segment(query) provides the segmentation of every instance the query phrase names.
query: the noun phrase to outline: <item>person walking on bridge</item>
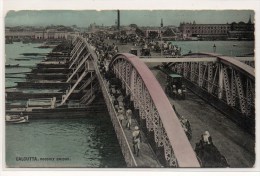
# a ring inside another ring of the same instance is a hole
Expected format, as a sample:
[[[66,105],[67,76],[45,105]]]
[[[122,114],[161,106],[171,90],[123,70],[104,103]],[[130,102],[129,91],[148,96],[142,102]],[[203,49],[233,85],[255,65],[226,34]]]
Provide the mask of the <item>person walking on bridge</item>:
[[[138,158],[140,149],[141,137],[141,133],[138,126],[135,126],[135,129],[132,134],[133,138],[133,144],[134,154],[138,154],[137,155]]]
[[[126,121],[127,119],[126,128],[128,128],[130,131],[131,127],[131,123],[132,115],[132,110],[130,109],[129,108],[126,112]]]
[[[122,106],[119,106],[118,112],[117,116],[118,114],[118,118],[121,124],[121,126],[124,119],[124,110]]]

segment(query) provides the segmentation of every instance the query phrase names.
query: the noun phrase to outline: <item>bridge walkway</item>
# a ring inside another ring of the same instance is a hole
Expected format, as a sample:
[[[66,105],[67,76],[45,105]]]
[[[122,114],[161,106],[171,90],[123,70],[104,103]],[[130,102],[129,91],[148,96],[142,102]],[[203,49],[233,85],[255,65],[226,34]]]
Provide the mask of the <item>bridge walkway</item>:
[[[137,163],[138,167],[149,167],[153,168],[162,167],[160,163],[157,160],[156,156],[151,148],[151,147],[146,138],[144,133],[141,131],[142,142],[141,143],[140,148],[140,152],[138,158],[136,155],[134,156]],[[123,126],[125,134],[130,144],[131,144],[132,140],[132,133],[135,126],[139,126],[139,125],[136,119],[134,117],[132,120],[131,130],[127,130],[129,129],[125,128],[126,124],[124,121],[122,126]],[[130,145],[132,150],[133,152],[133,146]]]
[[[138,167],[151,167],[153,168],[158,167],[162,167],[160,163],[157,160],[156,156],[151,147],[143,131],[141,131],[141,141],[139,157],[134,154],[133,155]],[[137,118],[133,116],[132,119],[131,124],[132,122],[130,130],[127,128],[126,127],[126,122],[127,124],[126,117],[123,121],[121,127],[124,132],[131,149],[133,154],[133,151],[132,138],[132,134],[135,126],[140,126],[137,121],[136,119]],[[104,82],[105,86],[106,84],[106,88],[108,91],[108,84]],[[110,100],[112,101],[111,95],[109,93]]]
[[[205,131],[209,131],[213,139],[213,143],[226,158],[228,163],[229,163],[230,167],[253,167],[255,159],[255,143],[254,137],[243,130],[217,110],[192,92],[188,90],[185,100],[173,100],[172,98],[168,97],[171,104],[175,106],[176,110],[179,114],[183,116],[190,121],[191,126],[192,130],[192,139],[189,141],[194,149],[196,144],[200,139],[201,134]],[[166,82],[166,78],[164,74],[159,70],[151,69],[161,86],[165,89]]]

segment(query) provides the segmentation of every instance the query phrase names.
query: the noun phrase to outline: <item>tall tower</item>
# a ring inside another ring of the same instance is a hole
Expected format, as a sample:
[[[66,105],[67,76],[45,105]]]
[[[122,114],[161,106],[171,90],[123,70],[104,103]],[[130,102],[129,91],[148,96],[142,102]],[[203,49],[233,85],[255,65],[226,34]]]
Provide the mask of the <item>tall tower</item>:
[[[120,10],[117,10],[117,29],[120,30]]]
[[[161,27],[163,27],[163,19],[161,17]]]

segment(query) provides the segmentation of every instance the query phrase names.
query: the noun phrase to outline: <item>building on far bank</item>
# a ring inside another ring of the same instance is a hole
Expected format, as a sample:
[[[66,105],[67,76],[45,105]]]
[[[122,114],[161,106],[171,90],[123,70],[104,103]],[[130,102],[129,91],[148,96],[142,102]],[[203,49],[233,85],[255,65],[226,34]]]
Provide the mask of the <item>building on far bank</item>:
[[[190,23],[180,23],[179,29],[182,34],[182,39],[185,40],[195,40],[199,39],[204,40],[226,40],[230,39],[241,40],[253,40],[254,38],[254,25],[251,21],[251,17],[250,16],[248,23],[242,22],[236,23],[234,22],[230,24],[196,24],[196,22]]]
[[[192,23],[181,23],[179,28],[182,34],[183,39],[186,40],[184,39],[200,38],[219,38],[217,39],[227,38],[228,34],[228,32],[231,28],[232,27],[228,24],[196,24],[195,21]]]
[[[63,28],[65,29],[55,28],[56,27],[48,28],[31,28],[29,29],[21,27],[17,27],[9,28],[7,27],[5,30],[5,36],[6,40],[12,40],[19,39],[23,41],[24,40],[51,40],[58,39],[60,40],[67,39],[68,35],[72,34],[79,33],[71,30],[65,30],[68,28],[64,27]]]
[[[250,40],[254,40],[254,25],[251,21],[251,17],[248,22],[248,23],[243,22],[235,23],[236,22],[231,23],[231,30],[229,32],[229,39],[233,39],[244,40],[248,39]]]
[[[35,34],[33,31],[15,31],[5,30],[5,37],[9,39],[22,38],[34,38]]]
[[[35,33],[34,38],[37,39],[44,39],[44,31],[35,31]]]

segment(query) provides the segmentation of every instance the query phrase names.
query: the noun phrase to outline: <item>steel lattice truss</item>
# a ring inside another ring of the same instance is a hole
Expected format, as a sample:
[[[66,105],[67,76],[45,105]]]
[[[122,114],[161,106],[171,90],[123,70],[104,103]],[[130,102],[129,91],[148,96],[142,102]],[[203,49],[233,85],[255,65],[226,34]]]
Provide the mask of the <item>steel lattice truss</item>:
[[[113,71],[116,77],[120,79],[122,83],[122,87],[126,90],[126,94],[130,96],[135,108],[139,110],[139,115],[141,119],[145,120],[146,124],[146,128],[154,135],[153,137],[157,147],[162,147],[164,151],[164,155],[165,159],[170,167],[197,167],[198,162],[190,145],[185,134],[184,134],[181,126],[178,121],[177,117],[172,108],[171,105],[163,107],[165,105],[161,102],[169,102],[166,96],[161,88],[159,84],[145,64],[141,62],[138,58],[132,55],[128,54],[116,55],[110,64],[110,70]],[[172,139],[177,136],[183,139],[179,141],[173,141]],[[164,101],[158,100],[155,99],[157,98],[152,96],[156,94]],[[176,129],[169,129],[168,125],[172,123],[176,125],[171,127]],[[182,147],[178,146],[178,142],[182,143]],[[150,74],[147,74],[146,70],[149,70]],[[162,90],[156,91],[158,87]],[[162,111],[166,112],[167,115],[163,114]],[[189,158],[189,161],[185,160],[185,158]],[[183,152],[184,150],[188,151],[187,153]],[[170,106],[170,110],[166,109]],[[151,88],[154,88],[153,93]],[[160,94],[162,91],[163,95]]]
[[[228,57],[215,56],[218,58],[218,62],[191,62],[173,63],[169,64],[169,68],[173,71],[179,74],[183,75],[183,77],[207,92],[216,97],[227,105],[240,112],[244,116],[248,118],[255,118],[255,83],[254,68]],[[199,55],[197,54],[193,56],[189,55],[188,57],[198,57]],[[199,57],[205,57],[205,54],[204,54]],[[214,55],[207,54],[206,56],[212,56]]]

